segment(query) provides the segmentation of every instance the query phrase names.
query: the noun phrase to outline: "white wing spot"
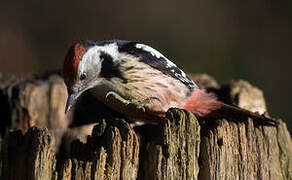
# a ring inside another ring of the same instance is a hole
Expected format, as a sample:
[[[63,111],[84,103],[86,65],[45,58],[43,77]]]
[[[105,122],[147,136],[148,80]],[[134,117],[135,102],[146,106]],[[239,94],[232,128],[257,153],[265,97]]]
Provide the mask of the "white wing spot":
[[[143,50],[148,52],[152,54],[150,55],[157,57],[159,60],[159,58],[163,58],[165,59],[167,63],[167,67],[177,67],[174,63],[169,60],[162,54],[158,51],[151,47],[144,44],[136,44],[136,48],[140,49],[144,49]]]
[[[171,71],[170,72],[174,73],[174,76],[181,81],[187,84],[188,84],[189,87],[193,88],[197,88],[196,84],[194,84],[192,80],[188,79],[186,75],[182,70],[178,69],[179,71],[175,72],[177,71],[175,70],[177,67],[174,63],[169,60],[163,55],[159,52],[153,48],[144,44],[138,44],[140,43],[136,44],[136,48],[141,49],[148,52],[153,56],[154,56],[159,59],[159,58],[163,58],[166,62],[166,68]]]
[[[181,75],[186,78],[186,74],[182,71],[181,70]]]

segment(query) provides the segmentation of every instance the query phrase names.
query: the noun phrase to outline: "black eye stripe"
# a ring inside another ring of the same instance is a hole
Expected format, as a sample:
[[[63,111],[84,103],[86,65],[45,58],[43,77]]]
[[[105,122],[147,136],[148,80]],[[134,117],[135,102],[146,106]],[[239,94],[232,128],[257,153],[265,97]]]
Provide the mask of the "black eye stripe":
[[[119,66],[118,64],[114,63],[114,61],[113,57],[105,52],[101,52],[100,54],[100,58],[102,61],[100,76],[106,78],[110,78],[115,77],[119,78],[123,80],[125,80],[120,71]]]
[[[113,60],[112,56],[111,56],[108,54],[102,51],[100,54],[100,59],[105,60],[107,60],[109,62],[113,62]]]
[[[100,75],[104,77],[108,78],[113,76],[113,69],[115,69],[114,63],[113,62],[113,58],[108,54],[104,52],[101,52],[100,55],[100,59],[102,62],[100,63],[102,63],[101,67],[101,71]]]

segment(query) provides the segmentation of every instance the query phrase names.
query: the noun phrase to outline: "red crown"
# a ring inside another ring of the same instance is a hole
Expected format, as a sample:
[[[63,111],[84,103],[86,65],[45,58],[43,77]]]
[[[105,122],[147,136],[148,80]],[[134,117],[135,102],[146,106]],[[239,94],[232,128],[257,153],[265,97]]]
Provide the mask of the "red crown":
[[[82,57],[87,50],[88,48],[79,43],[77,43],[70,47],[70,48],[65,58],[65,60],[63,66],[63,75],[65,80],[71,81],[71,82],[75,80],[77,73],[79,63]]]

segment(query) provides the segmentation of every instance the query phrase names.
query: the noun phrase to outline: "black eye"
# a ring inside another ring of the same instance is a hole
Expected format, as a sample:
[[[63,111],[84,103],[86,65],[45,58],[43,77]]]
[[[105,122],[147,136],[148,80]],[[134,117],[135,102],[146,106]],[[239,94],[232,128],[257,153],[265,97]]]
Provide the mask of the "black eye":
[[[80,80],[83,80],[87,78],[87,77],[86,73],[82,73],[80,76]]]

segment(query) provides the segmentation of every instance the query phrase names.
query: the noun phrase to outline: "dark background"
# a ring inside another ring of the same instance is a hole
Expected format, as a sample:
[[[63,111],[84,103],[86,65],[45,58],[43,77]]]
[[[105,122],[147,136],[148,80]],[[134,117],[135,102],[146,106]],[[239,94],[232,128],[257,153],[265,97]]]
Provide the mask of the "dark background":
[[[159,50],[187,72],[202,73],[207,73],[213,76],[222,84],[234,79],[245,79],[264,90],[268,108],[271,116],[283,118],[287,122],[291,133],[292,127],[292,115],[290,105],[292,85],[290,79],[292,75],[291,71],[292,61],[292,0],[269,1],[261,0],[233,1],[213,1],[209,0],[185,1],[163,0],[133,1],[83,1],[38,1],[0,1],[0,71],[3,75],[35,73],[40,73],[50,70],[60,69],[65,55],[68,48],[73,41],[83,39],[101,40],[108,39],[124,39],[141,41]]]

